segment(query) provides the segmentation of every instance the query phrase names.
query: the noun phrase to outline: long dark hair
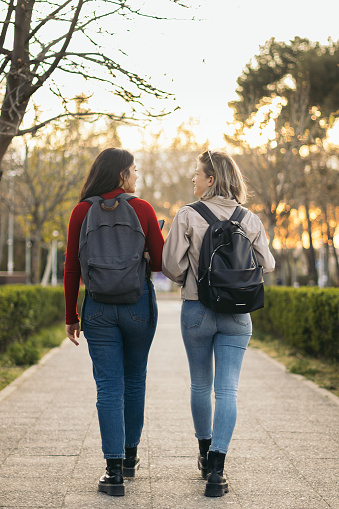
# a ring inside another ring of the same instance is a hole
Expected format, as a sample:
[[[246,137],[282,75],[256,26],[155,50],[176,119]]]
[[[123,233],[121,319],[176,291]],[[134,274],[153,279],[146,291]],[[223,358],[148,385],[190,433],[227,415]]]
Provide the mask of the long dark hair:
[[[80,193],[80,201],[92,196],[102,195],[118,188],[121,181],[121,172],[124,180],[129,176],[129,169],[135,159],[129,151],[117,148],[110,148],[102,151],[97,157],[93,163],[84,183]]]

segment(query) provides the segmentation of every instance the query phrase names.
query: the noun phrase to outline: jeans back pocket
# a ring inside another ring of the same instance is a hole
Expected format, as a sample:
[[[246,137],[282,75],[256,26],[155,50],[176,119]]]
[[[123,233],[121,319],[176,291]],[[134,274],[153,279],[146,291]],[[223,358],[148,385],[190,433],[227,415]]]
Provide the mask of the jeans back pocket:
[[[182,304],[181,317],[181,321],[184,326],[188,329],[194,328],[200,326],[204,317],[206,310],[206,308],[200,301],[186,300]]]

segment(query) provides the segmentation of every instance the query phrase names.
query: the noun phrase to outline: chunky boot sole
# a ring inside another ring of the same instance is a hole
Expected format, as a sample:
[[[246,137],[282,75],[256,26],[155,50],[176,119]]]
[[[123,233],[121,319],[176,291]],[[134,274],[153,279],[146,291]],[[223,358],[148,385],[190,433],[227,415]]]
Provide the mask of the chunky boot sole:
[[[123,466],[123,476],[126,477],[134,477],[136,476],[136,472],[140,467],[140,458],[134,467],[127,467]]]
[[[116,484],[100,483],[99,481],[98,487],[98,491],[103,492],[111,496],[124,496],[125,494],[125,486],[122,484]]]
[[[224,496],[225,493],[228,493],[228,483],[226,482],[224,483],[208,483],[206,484],[205,495],[207,497],[220,497]]]

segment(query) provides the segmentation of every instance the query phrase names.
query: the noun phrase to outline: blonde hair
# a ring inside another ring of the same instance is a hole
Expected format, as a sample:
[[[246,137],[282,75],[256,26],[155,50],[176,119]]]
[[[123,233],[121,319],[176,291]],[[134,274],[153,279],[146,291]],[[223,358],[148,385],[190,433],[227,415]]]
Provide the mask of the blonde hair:
[[[247,198],[247,188],[240,170],[234,160],[225,151],[206,151],[197,158],[203,165],[204,171],[207,177],[214,176],[214,183],[205,192],[201,198],[202,200],[210,198],[214,196],[223,196],[229,199],[236,199],[239,204],[245,203]]]

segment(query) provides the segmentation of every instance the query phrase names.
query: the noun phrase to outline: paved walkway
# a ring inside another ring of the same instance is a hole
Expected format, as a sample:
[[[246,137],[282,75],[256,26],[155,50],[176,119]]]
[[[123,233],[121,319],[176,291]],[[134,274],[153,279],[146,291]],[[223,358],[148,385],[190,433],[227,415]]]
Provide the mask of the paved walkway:
[[[285,373],[281,366],[259,352],[249,349],[246,355],[240,383],[238,421],[226,462],[226,469],[231,492],[219,499],[208,499],[203,496],[205,482],[200,477],[196,466],[197,448],[189,408],[189,381],[187,361],[180,336],[179,321],[180,302],[160,299],[160,321],[150,354],[145,425],[140,450],[142,465],[135,480],[126,480],[126,497],[116,498],[97,492],[97,482],[105,467],[101,451],[95,403],[95,388],[85,341],[77,348],[70,342],[64,342],[61,348],[52,351],[42,362],[0,393],[0,508],[28,508],[103,509],[108,508],[163,509],[167,508],[186,509],[231,507],[237,509],[318,509],[339,508],[338,485],[338,424],[339,410],[338,399],[299,377]]]

